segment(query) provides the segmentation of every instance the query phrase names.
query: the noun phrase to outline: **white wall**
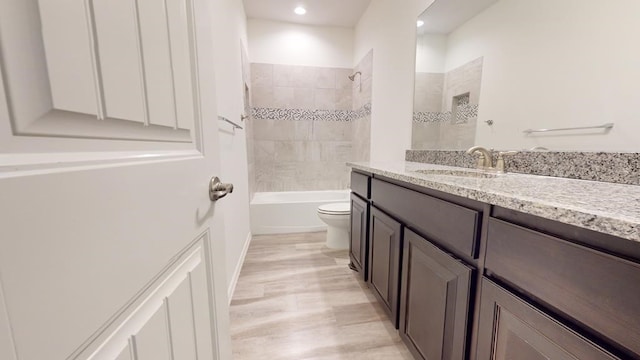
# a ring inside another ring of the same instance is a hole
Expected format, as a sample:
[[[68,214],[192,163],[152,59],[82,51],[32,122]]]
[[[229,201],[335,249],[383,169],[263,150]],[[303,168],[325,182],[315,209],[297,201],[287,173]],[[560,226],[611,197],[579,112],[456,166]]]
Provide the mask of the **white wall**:
[[[447,69],[454,68],[480,56],[484,56],[484,64],[476,143],[487,147],[519,149],[540,145],[556,150],[639,151],[640,113],[636,105],[640,92],[640,32],[638,21],[640,2],[635,0],[588,1],[578,0],[502,0],[452,33],[448,42]],[[577,135],[573,133],[557,133],[553,136],[527,137],[522,133],[523,129],[596,125],[613,121],[616,127],[607,135]],[[483,121],[489,119],[496,121],[492,127],[487,126]]]
[[[417,40],[419,43],[416,50],[416,72],[425,73],[445,73],[446,71],[447,36],[439,34],[423,34],[418,36]]]
[[[218,206],[224,211],[225,223],[227,271],[227,276],[229,291],[233,291],[242,263],[244,254],[250,238],[249,199],[246,142],[244,130],[237,130],[233,133],[230,125],[219,121],[221,172],[220,177],[223,182],[232,182],[235,187],[234,192],[218,202]],[[246,43],[246,17],[242,0],[220,0],[214,2],[214,41],[216,61],[216,81],[218,110],[219,114],[240,124],[240,117],[244,109],[243,96],[241,46]]]
[[[264,63],[309,66],[353,68],[353,53],[354,33],[353,29],[337,27],[324,27],[303,25],[255,19],[249,19],[247,29],[249,42],[248,46],[251,63]]]
[[[369,50],[373,49],[372,115],[371,122],[371,161],[395,161],[404,159],[406,150],[410,148],[412,123],[416,36],[416,17],[433,1],[429,0],[410,0],[399,6],[397,0],[372,0],[371,4],[357,25],[355,32],[355,51],[354,62],[359,61]]]

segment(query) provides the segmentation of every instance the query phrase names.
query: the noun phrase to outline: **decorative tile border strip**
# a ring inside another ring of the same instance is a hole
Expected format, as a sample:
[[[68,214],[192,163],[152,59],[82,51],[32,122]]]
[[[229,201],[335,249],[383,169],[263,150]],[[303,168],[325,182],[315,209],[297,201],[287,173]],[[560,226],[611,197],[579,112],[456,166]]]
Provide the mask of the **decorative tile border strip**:
[[[413,121],[417,123],[433,123],[446,122],[450,121],[451,113],[449,112],[441,113],[443,112],[413,112]]]
[[[452,114],[450,110],[446,112],[413,112],[413,121],[417,123],[429,123],[448,122],[452,122]],[[456,118],[453,124],[466,124],[471,120],[477,118],[478,110],[478,105],[466,104],[458,105],[458,110],[456,114]]]
[[[329,121],[346,122],[353,121],[371,114],[371,104],[365,104],[363,107],[357,110],[332,110],[310,109],[291,109],[269,108],[252,108],[252,115],[254,119],[261,120],[274,120],[297,121]]]
[[[555,152],[523,151],[506,159],[506,167],[508,172],[586,180],[634,185],[640,185],[640,153],[585,152]],[[407,150],[405,159],[409,161],[461,167],[474,168],[477,160],[475,156],[468,155],[464,151],[422,150]],[[494,155],[494,164],[496,159]]]

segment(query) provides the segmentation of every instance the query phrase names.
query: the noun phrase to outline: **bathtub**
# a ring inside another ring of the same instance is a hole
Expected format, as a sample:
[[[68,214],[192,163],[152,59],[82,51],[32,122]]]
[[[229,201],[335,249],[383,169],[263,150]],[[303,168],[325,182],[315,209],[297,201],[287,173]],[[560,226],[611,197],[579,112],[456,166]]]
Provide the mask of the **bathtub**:
[[[326,225],[318,218],[317,211],[318,205],[336,202],[349,202],[350,190],[336,190],[334,191],[306,191],[284,192],[267,192],[255,193],[250,205],[251,225],[251,230],[254,235],[267,234],[275,234],[326,231]]]

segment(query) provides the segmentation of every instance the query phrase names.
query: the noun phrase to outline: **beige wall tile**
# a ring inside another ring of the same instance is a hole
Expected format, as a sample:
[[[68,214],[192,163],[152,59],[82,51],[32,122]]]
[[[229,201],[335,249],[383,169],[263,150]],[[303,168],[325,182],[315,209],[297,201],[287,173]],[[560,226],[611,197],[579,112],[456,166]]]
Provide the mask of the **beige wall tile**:
[[[360,63],[360,70],[362,73],[363,80],[365,79],[369,79],[372,77],[373,71],[373,50],[371,50],[365,56]]]
[[[294,66],[292,73],[292,86],[298,88],[315,88],[315,85],[317,77],[318,68],[314,67],[298,66]]]
[[[274,158],[275,162],[300,162],[305,161],[304,147],[301,141],[276,141],[275,144],[275,156]]]
[[[274,140],[278,141],[289,140],[311,140],[313,124],[309,121],[270,120],[257,120],[255,123],[255,132],[254,136],[256,140]]]
[[[350,89],[336,89],[335,92],[335,110],[353,110],[352,90]]]
[[[254,86],[252,89],[252,95],[251,99],[253,107],[264,108],[269,108],[274,106],[274,100],[273,87]]]
[[[255,63],[251,65],[251,81],[252,87],[268,87],[273,86],[273,64],[261,64]]]
[[[334,110],[336,107],[336,89],[315,89],[315,108],[323,110]]]
[[[345,141],[351,141],[352,122],[323,121],[316,121],[313,125],[313,132],[312,136],[313,140],[322,140]]]
[[[347,77],[354,73],[353,69],[349,69],[337,68],[335,71],[336,85],[336,89],[352,89],[353,82]]]
[[[308,120],[294,121],[295,125],[294,126],[295,130],[293,140],[312,140],[313,130],[313,122]]]
[[[257,163],[272,162],[274,161],[276,148],[275,146],[276,142],[271,140],[255,140],[254,148],[255,160]]]
[[[303,109],[315,109],[315,90],[310,88],[294,88],[294,100],[293,104],[294,108]]]
[[[315,83],[316,88],[323,89],[336,89],[336,70],[333,68],[319,68],[317,72],[316,85]]]
[[[294,108],[294,88],[290,87],[274,87],[273,92],[274,101],[273,102],[275,108],[284,109],[289,109]]]
[[[273,67],[273,85],[276,86],[290,87],[293,86],[293,65],[286,65],[274,64]]]
[[[349,161],[352,155],[352,141],[324,141],[320,142],[321,146],[321,161],[344,162]]]

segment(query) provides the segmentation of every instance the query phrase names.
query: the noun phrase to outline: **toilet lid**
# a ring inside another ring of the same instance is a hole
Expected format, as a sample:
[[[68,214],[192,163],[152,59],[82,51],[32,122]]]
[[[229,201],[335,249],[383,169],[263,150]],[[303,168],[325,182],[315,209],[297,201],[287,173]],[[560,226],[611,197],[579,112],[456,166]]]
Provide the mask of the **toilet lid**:
[[[340,203],[333,203],[321,205],[317,208],[320,213],[331,214],[349,214],[350,212],[350,203],[348,202],[342,202]]]

